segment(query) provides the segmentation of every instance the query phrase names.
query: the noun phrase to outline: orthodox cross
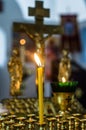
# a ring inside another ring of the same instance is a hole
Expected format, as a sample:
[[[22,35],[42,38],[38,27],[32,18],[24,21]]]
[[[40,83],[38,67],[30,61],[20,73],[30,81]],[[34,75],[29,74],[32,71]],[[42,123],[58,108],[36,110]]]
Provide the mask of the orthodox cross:
[[[17,32],[21,32],[21,30],[25,31],[24,30],[28,32],[33,35],[35,33],[37,33],[41,35],[46,34],[61,34],[63,29],[62,29],[60,25],[59,26],[57,25],[44,25],[43,22],[43,18],[45,17],[49,17],[49,9],[44,9],[43,6],[43,1],[35,1],[35,3],[36,7],[34,8],[29,7],[29,16],[35,16],[35,24],[29,23],[14,23],[13,26],[13,30]]]
[[[35,23],[38,24],[42,24],[43,26],[43,18],[45,17],[49,17],[49,9],[44,9],[43,6],[43,2],[37,1],[35,1],[36,8],[35,6],[35,8],[29,7],[29,16],[35,16]]]

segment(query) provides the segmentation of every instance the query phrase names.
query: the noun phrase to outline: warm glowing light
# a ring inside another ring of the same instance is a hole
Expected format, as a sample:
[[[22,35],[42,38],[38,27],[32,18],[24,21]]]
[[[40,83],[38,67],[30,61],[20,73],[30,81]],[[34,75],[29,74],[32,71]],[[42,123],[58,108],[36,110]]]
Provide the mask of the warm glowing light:
[[[60,96],[58,96],[58,103],[61,104],[62,100]]]
[[[42,66],[41,63],[41,62],[37,54],[35,52],[34,57],[36,62],[38,66]]]
[[[20,42],[21,45],[25,45],[26,41],[25,39],[21,39]]]
[[[66,80],[63,76],[62,78],[62,82],[66,82]]]

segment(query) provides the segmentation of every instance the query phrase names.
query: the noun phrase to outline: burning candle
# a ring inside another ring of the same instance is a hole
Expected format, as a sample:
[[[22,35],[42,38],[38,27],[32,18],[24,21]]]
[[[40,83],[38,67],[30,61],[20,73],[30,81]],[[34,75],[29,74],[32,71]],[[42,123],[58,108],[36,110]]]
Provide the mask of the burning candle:
[[[39,123],[42,124],[43,124],[43,114],[44,110],[43,99],[43,67],[39,58],[36,53],[35,55],[34,53],[34,57],[36,62],[38,66],[37,70],[38,76],[38,90],[39,104]]]
[[[67,81],[66,80],[65,77],[62,77],[62,81],[63,83]]]

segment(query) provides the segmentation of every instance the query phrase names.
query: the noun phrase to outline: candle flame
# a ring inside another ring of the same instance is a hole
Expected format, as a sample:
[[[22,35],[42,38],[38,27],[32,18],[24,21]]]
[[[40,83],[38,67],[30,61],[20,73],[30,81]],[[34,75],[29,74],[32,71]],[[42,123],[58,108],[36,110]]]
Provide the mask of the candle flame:
[[[66,82],[66,80],[63,76],[62,78],[62,82]]]
[[[35,52],[34,57],[36,62],[38,66],[41,66],[41,62],[37,54]]]

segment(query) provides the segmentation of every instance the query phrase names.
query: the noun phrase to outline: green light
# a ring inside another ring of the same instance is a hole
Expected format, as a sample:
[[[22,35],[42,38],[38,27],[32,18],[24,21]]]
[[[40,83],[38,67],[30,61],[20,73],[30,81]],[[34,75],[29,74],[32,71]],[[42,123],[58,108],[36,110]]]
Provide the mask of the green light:
[[[63,87],[64,85],[64,87],[68,86],[73,87],[77,85],[78,85],[78,81],[72,81],[68,82],[60,82],[57,84],[61,87]]]

